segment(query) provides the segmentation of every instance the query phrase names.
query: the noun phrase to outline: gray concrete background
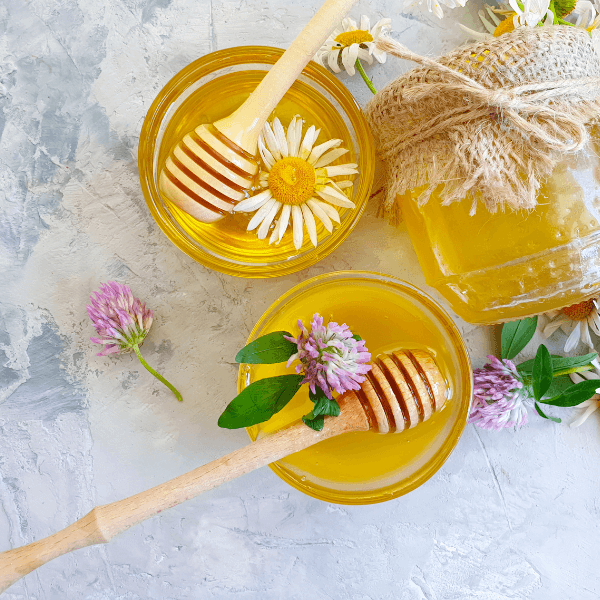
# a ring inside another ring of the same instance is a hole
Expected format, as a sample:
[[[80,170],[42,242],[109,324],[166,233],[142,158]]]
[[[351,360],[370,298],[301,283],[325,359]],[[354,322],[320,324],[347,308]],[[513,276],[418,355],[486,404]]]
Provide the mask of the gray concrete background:
[[[372,205],[353,234],[335,253],[306,271],[272,281],[244,281],[206,270],[173,247],[152,220],[140,190],[136,166],[138,135],[146,112],[161,87],[180,69],[206,52],[241,44],[288,45],[321,2],[317,0],[120,0],[2,0],[0,7],[0,188],[2,192],[0,337],[0,551],[52,534],[99,505],[136,493],[244,445],[246,433],[218,430],[217,417],[235,392],[235,354],[256,321],[273,300],[296,283],[319,273],[348,268],[379,270],[425,285],[405,232],[377,219]],[[257,471],[133,528],[106,546],[86,549],[60,558],[30,574],[5,593],[6,600],[262,599],[529,600],[593,600],[599,597],[600,429],[597,414],[577,431],[537,419],[521,432],[490,433],[468,427],[454,454],[434,478],[405,498],[372,507],[343,507],[315,501],[286,486],[268,469]],[[110,278],[125,282],[156,311],[156,321],[144,346],[146,359],[178,385],[186,401],[181,405],[130,356],[102,359],[88,337],[94,332],[84,309],[90,292]],[[402,14],[399,1],[360,2],[353,15],[391,16],[395,36],[417,52],[436,54],[452,49],[465,38],[455,22],[472,23],[478,4],[472,3],[441,22],[427,16]],[[494,329],[460,325],[477,364],[495,347]],[[393,61],[369,70],[379,87],[409,65]],[[340,77],[363,104],[370,94],[358,78]]]

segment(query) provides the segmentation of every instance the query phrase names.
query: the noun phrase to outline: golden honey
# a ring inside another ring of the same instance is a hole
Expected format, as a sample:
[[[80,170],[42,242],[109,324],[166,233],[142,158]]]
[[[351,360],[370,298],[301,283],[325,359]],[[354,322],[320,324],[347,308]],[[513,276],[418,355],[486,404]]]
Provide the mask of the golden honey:
[[[480,203],[474,216],[469,215],[470,201],[463,201],[442,207],[443,195],[434,193],[428,203],[420,207],[414,199],[418,196],[418,190],[401,198],[403,215],[428,284],[437,289],[461,317],[472,323],[490,323],[521,318],[579,302],[600,292],[600,156],[600,136],[596,128],[594,141],[585,153],[566,159],[558,165],[541,189],[537,207],[530,211],[507,211],[492,214]]]
[[[228,215],[213,224],[201,223],[179,209],[158,191],[157,180],[169,154],[187,133],[201,124],[212,123],[230,114],[244,102],[283,51],[277,49],[250,47],[241,47],[216,52],[189,65],[164,87],[149,111],[141,134],[139,160],[141,185],[149,207],[158,224],[174,243],[196,260],[211,268],[233,275],[248,277],[268,277],[290,273],[309,266],[335,249],[345,238],[356,224],[366,205],[374,171],[374,148],[366,122],[359,107],[347,90],[320,66],[311,63],[282,99],[270,118],[279,117],[285,128],[296,113],[305,120],[304,132],[312,124],[321,129],[317,143],[338,137],[349,151],[339,162],[357,162],[359,170],[352,197],[357,209],[339,209],[341,221],[330,235],[318,220],[318,248],[313,247],[305,230],[303,248],[295,250],[290,226],[279,245],[269,245],[267,240],[259,240],[255,231],[246,232],[247,225],[253,213]]]
[[[457,440],[466,419],[470,398],[470,373],[464,367],[462,344],[450,320],[439,316],[430,299],[424,306],[419,292],[413,292],[414,288],[382,276],[350,272],[321,276],[291,291],[272,308],[260,324],[260,335],[269,331],[286,330],[298,335],[297,319],[308,325],[316,311],[326,319],[344,323],[363,338],[374,359],[378,354],[401,348],[424,349],[433,354],[448,385],[447,401],[442,410],[413,429],[397,434],[380,434],[372,432],[356,432],[330,439],[279,461],[274,469],[291,484],[314,496],[331,501],[346,503],[363,503],[381,501],[404,493],[427,478]],[[306,384],[285,408],[266,423],[249,429],[251,437],[277,430],[300,418],[312,409]],[[257,379],[294,372],[281,365],[243,365],[240,375],[241,387]]]

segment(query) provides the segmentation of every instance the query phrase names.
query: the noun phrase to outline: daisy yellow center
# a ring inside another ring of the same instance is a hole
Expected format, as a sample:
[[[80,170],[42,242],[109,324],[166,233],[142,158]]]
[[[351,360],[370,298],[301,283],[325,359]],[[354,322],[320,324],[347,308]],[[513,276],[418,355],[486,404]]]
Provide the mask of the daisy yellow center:
[[[365,30],[352,30],[354,31],[343,32],[336,36],[335,41],[346,47],[350,46],[354,44],[360,44],[368,42],[372,42],[374,38],[372,36],[370,32]]]
[[[588,300],[562,309],[563,313],[572,320],[579,321],[585,321],[591,315],[595,308],[593,300]]]
[[[517,13],[513,13],[509,15],[505,19],[501,21],[494,31],[493,36],[497,37],[505,33],[511,32],[515,29],[513,17]]]
[[[315,169],[307,162],[301,158],[293,157],[286,157],[276,162],[270,170],[268,180],[268,186],[276,200],[284,204],[295,205],[301,205],[311,198],[314,192],[316,180],[316,176]]]

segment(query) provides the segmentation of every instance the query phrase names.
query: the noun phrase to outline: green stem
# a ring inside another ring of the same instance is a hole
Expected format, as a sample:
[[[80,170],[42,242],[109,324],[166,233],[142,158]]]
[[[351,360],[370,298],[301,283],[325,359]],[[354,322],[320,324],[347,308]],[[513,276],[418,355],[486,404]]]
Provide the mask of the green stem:
[[[578,373],[592,370],[593,369],[592,365],[583,365],[585,366],[576,367],[568,369],[560,370],[553,373],[553,377],[557,377],[574,373]]]
[[[151,367],[150,367],[141,354],[139,347],[136,343],[132,347],[135,353],[143,366],[153,375],[173,392],[176,397],[178,401],[182,401],[182,397],[178,390],[163,377]]]
[[[368,87],[373,94],[376,94],[377,92],[371,81],[367,76],[361,63],[359,59],[357,59],[355,64],[356,68],[365,82]]]
[[[568,369],[565,369],[553,372],[553,378],[559,377],[564,375],[568,375],[574,373],[579,373],[591,370],[593,369],[593,366],[588,364],[589,365],[585,365]],[[526,385],[532,385],[532,377],[523,377],[523,383]]]

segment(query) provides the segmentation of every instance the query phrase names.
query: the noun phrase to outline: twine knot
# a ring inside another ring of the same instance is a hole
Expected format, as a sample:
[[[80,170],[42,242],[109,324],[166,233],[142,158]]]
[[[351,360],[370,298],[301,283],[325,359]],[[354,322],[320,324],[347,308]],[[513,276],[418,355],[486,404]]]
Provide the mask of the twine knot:
[[[424,125],[418,138],[413,135],[406,135],[404,139],[395,141],[396,145],[420,142],[460,123],[480,118],[484,115],[492,116],[497,122],[502,117],[506,125],[510,126],[529,140],[546,151],[575,152],[582,149],[588,141],[588,135],[580,115],[555,109],[547,103],[552,100],[585,95],[593,85],[600,90],[600,77],[591,77],[580,80],[562,80],[541,82],[533,86],[529,85],[498,89],[487,87],[472,78],[433,59],[416,54],[391,38],[383,38],[376,44],[379,49],[398,57],[424,65],[445,76],[440,82],[419,84],[405,90],[404,98],[409,101],[417,101],[430,94],[442,95],[458,91],[470,100],[458,115],[454,109],[432,116],[428,126]],[[489,111],[489,107],[499,110]]]
[[[489,106],[501,109],[509,109],[514,108],[518,109],[521,100],[517,94],[515,94],[510,90],[489,90],[487,102]]]
[[[379,92],[367,105],[366,114],[375,136],[379,154],[386,165],[389,178],[386,188],[386,210],[392,210],[397,194],[425,185],[419,202],[426,202],[437,185],[444,187],[443,201],[445,205],[469,196],[474,211],[479,199],[493,212],[504,205],[517,209],[535,207],[542,180],[550,174],[563,155],[583,150],[589,140],[588,126],[600,122],[600,56],[587,32],[576,27],[557,26],[542,28],[522,27],[499,37],[464,46],[437,60],[416,54],[391,38],[383,38],[376,44],[379,49],[394,56],[417,63],[422,67],[402,75]]]

